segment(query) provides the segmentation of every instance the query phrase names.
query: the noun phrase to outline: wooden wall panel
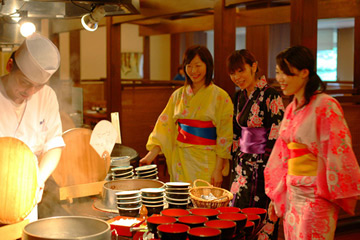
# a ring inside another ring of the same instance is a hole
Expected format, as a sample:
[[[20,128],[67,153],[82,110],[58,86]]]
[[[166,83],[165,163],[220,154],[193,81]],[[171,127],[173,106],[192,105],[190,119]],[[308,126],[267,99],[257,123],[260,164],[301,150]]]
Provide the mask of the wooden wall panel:
[[[357,94],[360,94],[360,16],[359,16],[355,18],[354,37],[354,85],[353,85],[356,90]]]
[[[225,8],[225,0],[218,0],[215,5],[214,20],[214,79],[215,83],[229,93],[230,97],[234,94],[235,90],[235,86],[231,80],[227,72],[226,63],[226,59],[235,49],[235,29],[236,31],[235,22],[235,8]]]
[[[246,30],[246,48],[256,56],[254,57],[258,60],[259,70],[259,75],[265,75],[267,78],[268,76],[269,43],[269,33],[270,29],[269,25],[263,25],[261,26],[255,26],[247,27]]]
[[[70,50],[70,79],[72,79],[74,83],[75,82],[80,82],[81,78],[80,73],[80,30],[74,30],[69,32],[69,36],[70,44],[69,42]]]
[[[107,105],[107,111],[108,119],[111,120],[110,116],[112,112],[119,112],[120,118],[120,122],[122,117],[121,108],[121,69],[121,47],[121,24],[114,25],[111,18],[107,18],[107,67],[106,92],[105,97]]]
[[[317,46],[317,25],[318,17],[317,19],[318,11],[318,0],[291,0],[291,46],[298,45],[302,45],[307,47],[312,50],[312,51],[316,58]]]

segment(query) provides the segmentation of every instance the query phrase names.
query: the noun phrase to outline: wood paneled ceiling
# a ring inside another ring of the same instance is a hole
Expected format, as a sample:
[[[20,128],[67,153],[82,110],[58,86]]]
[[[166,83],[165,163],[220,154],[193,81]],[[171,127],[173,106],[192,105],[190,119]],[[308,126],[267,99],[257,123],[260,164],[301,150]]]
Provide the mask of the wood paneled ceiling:
[[[140,0],[140,14],[134,15],[127,15],[113,16],[112,24],[130,23],[140,25],[140,35],[145,36],[151,35],[212,30],[214,24],[213,11],[215,3],[221,0],[198,0],[194,1],[184,0],[169,1],[159,0]],[[236,19],[236,27],[242,27],[260,25],[286,23],[290,22],[290,8],[291,0],[225,0],[225,7],[236,7],[237,16]],[[360,16],[360,1],[356,0],[318,0],[318,19],[328,18],[351,17]],[[79,19],[66,19],[62,20],[53,20],[53,33],[69,31],[77,29],[82,29]],[[100,23],[100,25],[105,25],[105,18]]]

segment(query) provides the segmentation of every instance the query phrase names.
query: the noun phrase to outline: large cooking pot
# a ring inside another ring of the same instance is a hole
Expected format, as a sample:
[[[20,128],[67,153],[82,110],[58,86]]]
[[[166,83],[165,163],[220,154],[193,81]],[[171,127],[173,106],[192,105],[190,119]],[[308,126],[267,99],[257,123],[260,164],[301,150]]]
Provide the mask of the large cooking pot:
[[[111,240],[111,232],[110,225],[106,222],[102,220],[94,218],[89,217],[77,216],[62,216],[60,217],[45,218],[34,222],[27,224],[24,229],[22,237],[23,240],[52,240],[56,239],[67,240],[73,239],[72,240],[78,239],[85,240]]]
[[[116,201],[116,197],[115,193],[120,191],[135,190],[139,190],[143,188],[164,188],[165,184],[161,181],[148,179],[122,179],[118,180],[107,182],[103,185],[102,196],[102,201],[96,201],[94,205],[97,208],[104,211],[114,212],[117,213],[118,211]]]

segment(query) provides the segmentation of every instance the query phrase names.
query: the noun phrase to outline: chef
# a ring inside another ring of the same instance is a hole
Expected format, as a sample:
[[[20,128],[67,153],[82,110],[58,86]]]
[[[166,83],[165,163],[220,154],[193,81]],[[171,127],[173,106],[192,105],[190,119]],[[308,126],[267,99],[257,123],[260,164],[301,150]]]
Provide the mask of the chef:
[[[58,49],[50,40],[39,34],[36,33],[26,38],[20,46],[11,56],[7,63],[6,68],[9,73],[0,77],[0,104],[2,112],[0,120],[0,137],[13,137],[19,139],[25,143],[37,157],[39,165],[37,201],[40,202],[42,195],[45,182],[55,169],[60,159],[62,149],[65,145],[62,136],[62,130],[59,109],[59,105],[55,93],[47,84],[50,78],[57,70],[60,64],[60,55]],[[28,217],[30,221],[37,220],[37,208],[35,208]]]

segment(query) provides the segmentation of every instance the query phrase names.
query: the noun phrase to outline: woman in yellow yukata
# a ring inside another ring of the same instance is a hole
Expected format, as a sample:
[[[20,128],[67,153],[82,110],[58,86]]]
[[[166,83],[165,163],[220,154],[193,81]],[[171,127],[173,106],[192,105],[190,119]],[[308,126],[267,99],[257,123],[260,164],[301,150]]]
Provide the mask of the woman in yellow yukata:
[[[294,95],[293,101],[288,105],[280,128],[279,135],[265,169],[265,189],[266,193],[272,201],[268,211],[270,220],[274,220],[278,217],[284,217],[283,223],[285,239],[333,239],[336,227],[339,209],[342,208],[347,212],[353,215],[357,198],[360,194],[360,172],[358,163],[352,149],[350,132],[344,118],[342,109],[339,103],[329,95],[322,93],[325,87],[315,71],[315,59],[308,48],[301,46],[295,46],[285,50],[277,55],[276,79],[285,95]]]
[[[223,180],[223,172],[228,172],[228,168],[223,171],[228,165],[228,161],[231,157],[230,152],[232,141],[232,127],[233,105],[230,97],[224,90],[212,83],[213,61],[211,54],[207,48],[203,46],[192,46],[186,50],[184,55],[183,64],[186,77],[185,85],[175,91],[171,96],[164,110],[160,115],[152,132],[149,137],[146,147],[149,152],[144,158],[139,161],[141,165],[150,164],[160,152],[164,153],[170,176],[170,181],[175,181],[192,182],[197,179],[206,180],[215,186],[220,187]]]

